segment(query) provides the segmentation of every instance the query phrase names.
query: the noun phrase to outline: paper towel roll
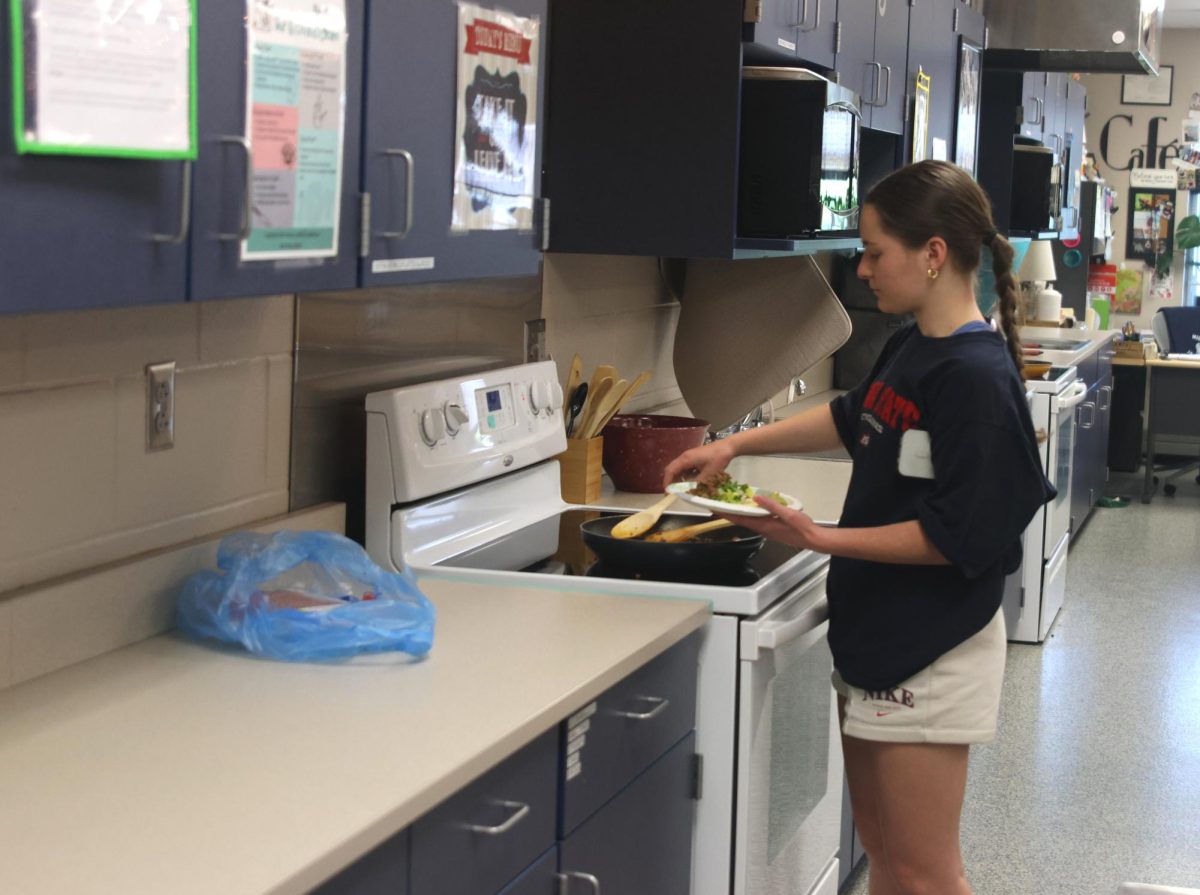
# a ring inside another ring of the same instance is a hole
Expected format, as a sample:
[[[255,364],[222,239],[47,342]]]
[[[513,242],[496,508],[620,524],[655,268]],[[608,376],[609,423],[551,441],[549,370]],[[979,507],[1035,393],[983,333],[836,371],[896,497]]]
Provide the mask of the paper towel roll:
[[[1044,288],[1036,295],[1036,319],[1040,321],[1058,321],[1061,315],[1062,301],[1062,293],[1050,288]]]
[[[734,423],[787,386],[792,378],[830,355],[848,340],[851,329],[849,316],[811,256],[735,261],[689,260],[673,352],[675,374],[683,398],[694,415],[709,420],[714,431]]]

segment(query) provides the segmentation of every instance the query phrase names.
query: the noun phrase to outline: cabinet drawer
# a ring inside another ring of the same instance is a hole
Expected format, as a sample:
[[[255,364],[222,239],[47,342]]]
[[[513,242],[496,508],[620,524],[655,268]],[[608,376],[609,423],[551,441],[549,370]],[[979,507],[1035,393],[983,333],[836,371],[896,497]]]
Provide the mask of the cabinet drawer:
[[[411,895],[478,895],[497,892],[555,843],[557,730],[550,730],[419,819],[412,827],[411,864]]]
[[[595,892],[595,883],[589,888],[587,876],[595,878],[601,892],[623,895],[688,895],[691,888],[692,834],[696,803],[693,796],[692,773],[694,762],[695,735],[691,733],[560,844],[560,863],[567,885],[563,892],[573,895]]]
[[[311,891],[309,895],[405,895],[407,887],[409,844],[409,832],[406,828],[321,885]]]
[[[563,806],[560,831],[565,837],[694,727],[698,663],[699,635],[695,633],[622,680],[561,725],[563,765]]]

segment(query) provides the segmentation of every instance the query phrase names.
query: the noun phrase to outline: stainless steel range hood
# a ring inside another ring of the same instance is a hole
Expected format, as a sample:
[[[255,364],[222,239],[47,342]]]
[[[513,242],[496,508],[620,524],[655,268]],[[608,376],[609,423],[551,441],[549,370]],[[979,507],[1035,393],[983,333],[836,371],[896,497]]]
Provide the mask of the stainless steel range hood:
[[[988,47],[984,55],[985,68],[1009,70],[1157,74],[1164,0],[1058,0],[1052,3],[1045,0],[990,0],[986,6],[988,29]]]

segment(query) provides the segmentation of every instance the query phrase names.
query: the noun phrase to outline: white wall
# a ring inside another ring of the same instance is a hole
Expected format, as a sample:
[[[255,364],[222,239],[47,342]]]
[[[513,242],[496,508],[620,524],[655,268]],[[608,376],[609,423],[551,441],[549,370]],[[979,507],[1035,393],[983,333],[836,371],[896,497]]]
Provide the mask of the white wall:
[[[1114,215],[1113,263],[1125,262],[1126,236],[1129,205],[1129,172],[1118,168],[1129,165],[1131,154],[1140,147],[1145,154],[1149,127],[1153,118],[1159,117],[1157,143],[1159,147],[1181,139],[1181,122],[1187,115],[1192,93],[1200,93],[1200,29],[1168,29],[1163,34],[1160,63],[1174,66],[1171,106],[1125,105],[1120,102],[1123,75],[1089,74],[1081,79],[1087,90],[1088,116],[1086,122],[1087,149],[1095,155],[1101,175],[1117,191],[1119,212]],[[1114,329],[1131,319],[1139,329],[1149,328],[1155,311],[1166,302],[1153,300],[1147,294],[1140,315],[1121,314],[1112,316]],[[1180,304],[1182,300],[1183,255],[1176,254],[1172,267],[1172,304]],[[1116,115],[1131,116],[1132,122],[1117,120],[1111,122],[1107,147],[1107,165],[1102,154],[1101,138],[1105,124]],[[1179,191],[1176,202],[1177,218],[1186,214],[1188,193]],[[1157,158],[1152,162],[1148,158],[1142,167],[1159,167]],[[1138,258],[1128,264],[1142,264]]]

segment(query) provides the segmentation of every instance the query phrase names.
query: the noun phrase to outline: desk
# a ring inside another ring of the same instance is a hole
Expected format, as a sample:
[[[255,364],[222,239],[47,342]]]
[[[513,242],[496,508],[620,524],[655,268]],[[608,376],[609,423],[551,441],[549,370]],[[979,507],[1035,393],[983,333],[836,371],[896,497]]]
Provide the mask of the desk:
[[[1185,438],[1200,437],[1200,357],[1195,361],[1156,359],[1146,361],[1149,384],[1147,434],[1147,450],[1142,502],[1150,503],[1155,489],[1153,482],[1156,435],[1167,435]]]

